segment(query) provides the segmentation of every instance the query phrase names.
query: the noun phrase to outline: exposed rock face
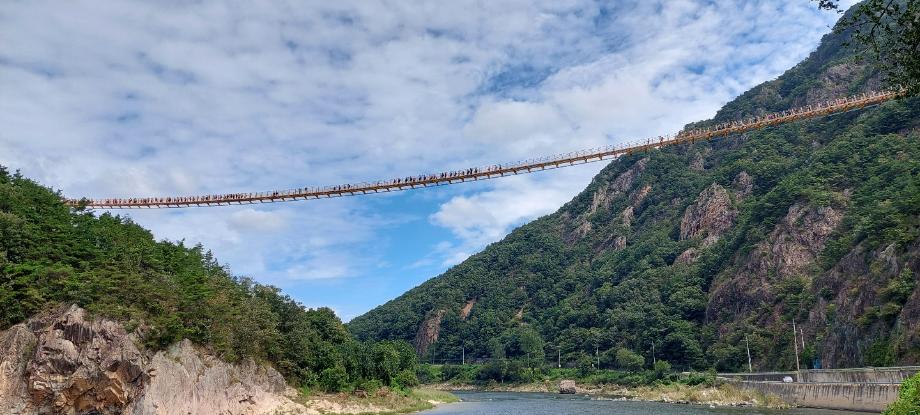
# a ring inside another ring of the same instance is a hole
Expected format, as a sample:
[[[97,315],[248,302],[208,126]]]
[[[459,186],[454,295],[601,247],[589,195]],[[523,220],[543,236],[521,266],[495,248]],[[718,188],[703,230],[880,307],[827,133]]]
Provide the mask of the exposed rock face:
[[[697,152],[694,157],[690,163],[689,168],[694,171],[701,171],[705,170],[705,160],[703,154]]]
[[[620,216],[622,223],[627,227],[631,226],[632,221],[634,218],[634,208],[631,206],[627,206],[623,211]]]
[[[843,213],[831,207],[809,207],[796,204],[790,207],[782,222],[777,225],[767,239],[762,242],[744,259],[739,271],[730,276],[725,280],[714,283],[709,304],[707,308],[707,317],[712,320],[724,315],[728,318],[736,318],[761,304],[772,304],[776,294],[772,286],[783,280],[808,274],[807,269],[812,266],[825,245],[829,237],[843,217]]]
[[[652,189],[651,185],[645,185],[640,189],[632,194],[631,193],[630,200],[630,205],[634,208],[638,208],[648,195]]]
[[[598,252],[611,250],[616,251],[624,249],[627,245],[627,238],[624,236],[615,234],[611,234],[601,243],[594,249]]]
[[[282,395],[286,388],[285,380],[273,369],[248,362],[238,365],[228,364],[198,351],[187,340],[168,350],[151,355],[137,347],[137,338],[115,322],[104,319],[89,319],[82,308],[71,306],[32,319],[25,324],[16,325],[0,334],[0,414],[96,414],[197,414],[212,413],[248,415],[267,414],[282,410],[288,413],[310,413],[308,409]]]
[[[854,91],[848,89],[847,87],[854,77],[860,76],[865,72],[866,63],[856,63],[849,61],[848,62],[836,64],[829,67],[821,74],[820,83],[806,93],[805,104],[813,104],[823,102],[841,96],[854,93]],[[879,88],[880,80],[877,75],[871,79],[867,80],[866,89],[875,90]]]
[[[799,205],[793,205],[789,210],[781,225],[774,232],[771,236],[772,243],[765,261],[760,262],[761,267],[769,267],[775,269],[779,276],[791,276],[805,272],[805,268],[811,265],[824,247],[831,234],[839,224],[843,217],[843,212],[830,207],[824,207],[810,208]]]
[[[714,183],[698,195],[697,201],[689,206],[686,210],[680,225],[680,239],[685,240],[697,238],[703,238],[703,246],[711,245],[725,232],[730,229],[734,222],[737,212],[733,209],[729,195],[724,187]]]
[[[699,253],[697,249],[691,247],[682,253],[675,259],[674,264],[690,264],[695,263]]]
[[[592,202],[587,211],[577,217],[576,224],[573,234],[569,237],[570,243],[582,238],[592,231],[593,227],[588,218],[599,210],[609,208],[610,204],[615,197],[626,194],[634,185],[636,180],[646,168],[648,162],[648,158],[644,158],[634,163],[631,167],[604,186],[601,186],[593,195]],[[632,206],[638,206],[646,196],[651,188],[647,186],[631,196]]]
[[[866,314],[862,310],[896,304],[884,296],[885,289],[893,280],[912,274],[915,282],[920,268],[920,240],[916,240],[900,254],[893,244],[870,252],[861,243],[848,252],[831,270],[815,279],[815,286],[824,287],[837,294],[832,298],[819,297],[815,310],[809,316],[808,325],[816,327],[829,326],[827,342],[836,346],[821,349],[822,360],[838,367],[865,365],[866,350],[872,344],[861,339],[871,338],[899,348],[906,344],[914,344],[920,336],[920,284],[915,284],[914,290],[905,300],[900,310],[894,309],[890,318],[895,318],[897,334],[889,338],[885,331],[886,321],[882,318],[873,321],[867,320],[861,323],[858,319]],[[828,304],[835,304],[837,312],[832,315],[819,311],[827,309]]]
[[[460,310],[460,317],[461,321],[465,321],[469,316],[473,308],[478,299],[474,298],[468,301]]]
[[[586,215],[596,213],[598,209],[608,207],[612,198],[620,194],[628,192],[632,187],[638,177],[645,169],[648,162],[648,157],[638,161],[628,169],[606,185],[602,187],[594,194],[592,202]]]
[[[35,335],[24,324],[19,324],[0,334],[0,413],[7,414],[19,414],[26,413],[29,393],[26,381],[26,370],[29,360],[35,349],[37,342]]]
[[[284,396],[287,386],[282,376],[274,369],[258,365],[250,360],[237,365],[229,365],[216,358],[199,353],[190,341],[183,341],[164,352],[156,353],[149,362],[148,369],[152,378],[144,394],[127,408],[126,413],[167,415],[172,414],[203,414],[207,413],[222,414],[260,414],[289,411],[295,413],[306,410]]]
[[[25,367],[25,371],[12,371],[3,373],[14,377],[0,380],[0,384],[17,385],[1,393],[4,403],[19,407],[22,413],[92,413],[97,414],[122,413],[127,404],[138,396],[149,378],[144,370],[145,358],[135,345],[136,338],[128,335],[119,324],[106,320],[88,321],[85,311],[75,306],[31,320],[28,325],[19,324],[4,333],[2,343],[11,343],[16,352],[12,354],[6,353],[2,358],[4,367]],[[33,353],[24,353],[29,348]],[[24,383],[26,393],[22,395]]]
[[[735,178],[733,182],[732,186],[735,192],[736,197],[740,200],[742,200],[751,194],[753,190],[753,177],[749,175],[746,171],[741,171]]]
[[[441,326],[441,322],[446,312],[445,310],[438,310],[427,317],[422,323],[418,330],[415,340],[416,351],[421,355],[425,354],[429,346],[438,340]]]

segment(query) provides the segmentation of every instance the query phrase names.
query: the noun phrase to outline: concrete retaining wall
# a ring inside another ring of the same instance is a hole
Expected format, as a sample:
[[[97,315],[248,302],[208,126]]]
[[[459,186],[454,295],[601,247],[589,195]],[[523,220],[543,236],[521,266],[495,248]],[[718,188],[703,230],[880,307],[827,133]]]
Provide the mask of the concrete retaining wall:
[[[744,389],[754,390],[767,394],[775,395],[788,402],[803,407],[874,412],[878,413],[882,411],[897,398],[900,384],[864,383],[789,383],[775,382],[733,381],[732,383]]]
[[[719,374],[720,377],[747,381],[781,382],[787,375],[797,382],[816,383],[901,383],[906,379],[920,372],[920,366],[904,366],[902,367],[870,368],[838,369],[825,369],[779,372],[739,373]]]
[[[803,371],[800,381],[804,382],[831,383],[837,382],[850,383],[901,383],[906,379],[920,372],[920,367],[915,366],[911,367],[870,368],[850,369],[816,370]]]

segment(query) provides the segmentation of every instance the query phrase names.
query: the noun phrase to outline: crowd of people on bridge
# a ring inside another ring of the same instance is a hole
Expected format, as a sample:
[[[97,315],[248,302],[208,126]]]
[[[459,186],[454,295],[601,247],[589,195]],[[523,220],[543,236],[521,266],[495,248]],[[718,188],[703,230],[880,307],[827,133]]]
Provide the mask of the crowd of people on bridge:
[[[87,201],[89,205],[102,207],[123,206],[136,206],[205,205],[225,203],[245,203],[278,199],[316,198],[320,197],[363,192],[372,192],[381,188],[409,186],[449,180],[468,178],[483,174],[489,175],[502,172],[502,164],[497,164],[487,167],[481,167],[425,175],[413,176],[369,183],[337,185],[317,188],[313,187],[307,187],[283,191],[278,191],[255,193],[235,193],[215,195],[145,198],[111,198]]]
[[[825,110],[843,105],[869,101],[891,94],[887,92],[866,92],[856,96],[825,101],[817,104],[811,104],[779,112],[771,113],[759,116],[717,124],[706,128],[695,129],[682,131],[676,136],[677,139],[700,138],[715,134],[720,135],[744,128],[755,128],[761,126],[765,123],[769,123],[777,121],[787,120],[788,118]]]
[[[103,207],[159,206],[176,206],[205,205],[231,203],[253,203],[263,201],[328,197],[351,194],[375,192],[382,190],[448,182],[516,172],[539,163],[549,164],[555,161],[564,163],[571,158],[605,158],[604,154],[629,152],[634,147],[647,148],[652,146],[653,140],[649,139],[642,143],[617,148],[608,146],[604,148],[552,157],[540,160],[519,163],[505,166],[498,164],[487,167],[465,169],[426,175],[413,176],[369,183],[339,185],[323,187],[308,187],[289,190],[257,193],[235,193],[215,195],[149,198],[113,198],[87,201],[88,206]],[[839,99],[737,121],[726,122],[709,127],[682,131],[675,136],[658,136],[658,147],[678,141],[690,140],[728,134],[742,129],[760,126],[765,123],[814,112],[818,112],[842,105],[867,103],[881,100],[892,92],[868,92],[855,97]]]

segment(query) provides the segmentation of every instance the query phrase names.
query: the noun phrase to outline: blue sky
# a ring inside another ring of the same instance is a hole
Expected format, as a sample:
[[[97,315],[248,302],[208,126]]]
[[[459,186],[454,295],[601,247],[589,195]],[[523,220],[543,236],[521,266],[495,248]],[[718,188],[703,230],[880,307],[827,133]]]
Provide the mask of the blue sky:
[[[365,181],[505,162],[617,143],[676,131],[687,122],[708,118],[724,103],[753,85],[774,78],[809,54],[838,16],[820,12],[810,0],[718,1],[684,0],[599,2],[584,0],[515,1],[341,1],[191,2],[91,1],[7,1],[0,9],[0,162],[74,197],[147,196],[256,191]],[[255,206],[122,212],[164,239],[203,243],[236,273],[278,286],[307,306],[330,306],[347,320],[444,271],[529,220],[552,212],[580,191],[603,166],[597,164],[492,181],[376,196]]]

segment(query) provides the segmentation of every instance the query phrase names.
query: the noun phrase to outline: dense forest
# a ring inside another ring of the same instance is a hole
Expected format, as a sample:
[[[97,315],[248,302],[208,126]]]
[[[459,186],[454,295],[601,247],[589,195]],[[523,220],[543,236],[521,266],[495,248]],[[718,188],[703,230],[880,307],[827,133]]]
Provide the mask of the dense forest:
[[[407,387],[415,385],[416,354],[407,342],[357,343],[330,309],[306,309],[273,287],[258,284],[249,279],[234,277],[201,246],[187,247],[181,242],[157,242],[150,232],[123,217],[73,210],[63,203],[59,194],[0,166],[0,331],[58,304],[77,304],[97,315],[110,317],[123,322],[128,330],[138,333],[150,349],[157,350],[187,338],[230,362],[248,358],[273,364],[293,385],[333,391],[356,387],[371,390],[380,385]]]
[[[350,322],[347,327],[361,339],[399,339],[413,342],[425,360],[451,362],[509,358],[524,361],[535,358],[573,368],[590,364],[606,368],[651,367],[653,360],[666,360],[678,368],[737,370],[747,367],[747,345],[757,370],[796,368],[795,343],[803,366],[839,367],[920,363],[920,145],[920,100],[913,98],[838,115],[789,124],[717,140],[624,157],[609,164],[584,191],[558,211],[523,226],[447,272]],[[840,30],[827,36],[809,57],[777,79],[758,86],[724,106],[709,123],[729,121],[882,87],[878,70],[853,58],[850,30]]]

